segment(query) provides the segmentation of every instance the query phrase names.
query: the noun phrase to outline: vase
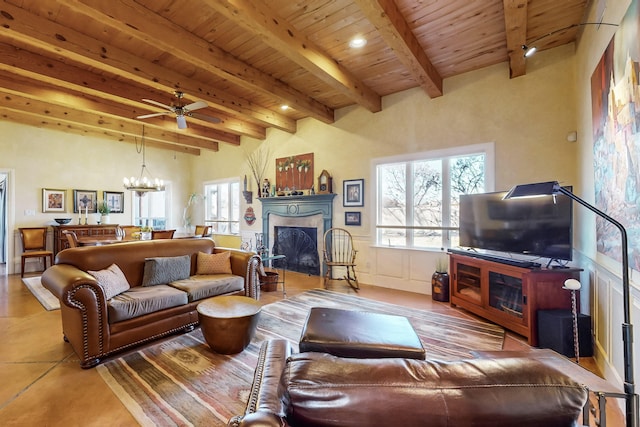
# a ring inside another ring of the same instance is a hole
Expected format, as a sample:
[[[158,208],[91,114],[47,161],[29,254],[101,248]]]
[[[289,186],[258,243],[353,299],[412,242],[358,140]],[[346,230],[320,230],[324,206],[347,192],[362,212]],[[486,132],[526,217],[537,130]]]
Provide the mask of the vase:
[[[436,272],[432,276],[432,300],[442,302],[449,302],[449,276],[447,272]]]
[[[100,222],[102,224],[110,224],[110,216],[108,215],[101,215]]]

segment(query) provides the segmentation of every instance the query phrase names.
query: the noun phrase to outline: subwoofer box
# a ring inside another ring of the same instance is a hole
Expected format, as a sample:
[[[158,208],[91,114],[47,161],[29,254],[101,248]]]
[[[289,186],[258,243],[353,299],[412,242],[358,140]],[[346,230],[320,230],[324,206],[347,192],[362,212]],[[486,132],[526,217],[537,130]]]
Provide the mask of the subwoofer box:
[[[553,350],[568,357],[575,357],[573,325],[573,318],[570,310],[540,310],[537,312],[538,324],[538,346],[541,348],[548,348]],[[591,320],[590,316],[582,314],[578,314],[577,323],[579,347],[579,356],[590,357],[593,355],[593,349],[591,329]]]

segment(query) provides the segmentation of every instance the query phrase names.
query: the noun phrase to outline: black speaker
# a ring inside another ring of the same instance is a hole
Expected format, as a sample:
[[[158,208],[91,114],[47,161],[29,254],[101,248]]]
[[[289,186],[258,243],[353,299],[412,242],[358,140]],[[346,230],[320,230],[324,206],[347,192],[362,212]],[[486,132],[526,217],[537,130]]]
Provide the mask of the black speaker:
[[[575,357],[573,325],[573,318],[570,310],[540,310],[537,312],[538,324],[538,346],[541,348],[548,348],[553,350],[568,357]],[[577,323],[579,347],[579,356],[590,357],[593,355],[593,348],[591,330],[591,320],[590,316],[582,314],[578,314]]]

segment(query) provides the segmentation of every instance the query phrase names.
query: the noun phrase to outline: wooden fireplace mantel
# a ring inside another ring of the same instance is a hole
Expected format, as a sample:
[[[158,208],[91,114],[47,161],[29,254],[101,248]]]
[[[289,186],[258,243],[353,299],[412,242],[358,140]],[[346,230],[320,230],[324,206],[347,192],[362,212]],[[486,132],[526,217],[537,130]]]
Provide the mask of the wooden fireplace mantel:
[[[306,216],[321,213],[325,216],[332,217],[333,205],[333,200],[336,194],[318,194],[314,195],[289,196],[273,197],[263,197],[257,199],[262,203],[263,209],[263,222],[270,212],[283,216]]]

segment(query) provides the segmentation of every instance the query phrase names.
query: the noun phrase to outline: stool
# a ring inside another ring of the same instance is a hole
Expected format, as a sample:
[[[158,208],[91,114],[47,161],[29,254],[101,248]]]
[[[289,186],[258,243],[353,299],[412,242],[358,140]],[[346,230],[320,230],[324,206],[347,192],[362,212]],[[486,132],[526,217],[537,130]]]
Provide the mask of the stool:
[[[399,316],[357,311],[329,308],[313,307],[310,311],[302,331],[299,346],[300,352],[322,352],[342,357],[363,358],[387,358],[396,357],[400,358],[425,359],[425,351],[419,338],[407,318]]]
[[[240,296],[219,296],[207,299],[197,305],[197,310],[201,328],[204,338],[213,351],[222,354],[234,354],[242,352],[249,344],[254,335],[262,304],[251,298]]]

